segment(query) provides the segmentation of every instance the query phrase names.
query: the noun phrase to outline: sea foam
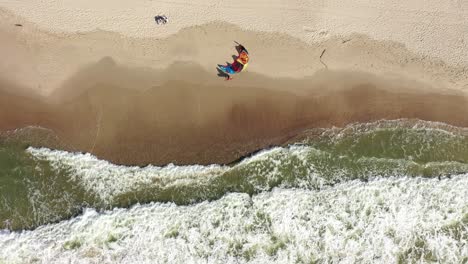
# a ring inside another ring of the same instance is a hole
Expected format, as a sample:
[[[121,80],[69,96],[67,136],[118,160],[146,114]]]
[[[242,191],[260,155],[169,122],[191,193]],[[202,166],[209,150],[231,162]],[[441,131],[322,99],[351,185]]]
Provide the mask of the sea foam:
[[[369,182],[351,181],[319,190],[277,189],[252,196],[240,193],[231,193],[218,200],[185,206],[177,206],[171,203],[154,203],[101,212],[89,208],[81,215],[72,219],[40,227],[33,231],[17,232],[0,235],[0,262],[11,263],[33,262],[46,263],[307,263],[316,261],[348,263],[395,263],[399,260],[405,262],[434,261],[442,263],[460,263],[468,257],[468,174],[440,179],[396,177],[376,179]]]

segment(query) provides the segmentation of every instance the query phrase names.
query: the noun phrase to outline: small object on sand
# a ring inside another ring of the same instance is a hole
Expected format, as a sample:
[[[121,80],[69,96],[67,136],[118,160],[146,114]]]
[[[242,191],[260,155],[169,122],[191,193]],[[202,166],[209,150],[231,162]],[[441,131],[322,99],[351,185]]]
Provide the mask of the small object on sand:
[[[15,26],[20,27],[24,26],[21,24],[15,24]]]
[[[237,43],[236,50],[238,51],[239,55],[237,56],[233,56],[234,61],[231,65],[231,63],[227,63],[227,65],[222,65],[218,64],[218,71],[221,71],[222,75],[223,76],[228,80],[232,80],[231,74],[232,75],[244,71],[247,67],[249,60],[249,54],[247,50],[246,50],[244,46],[235,41],[236,45]]]
[[[319,58],[320,61],[328,70],[328,66],[322,61],[322,58],[326,50],[327,49],[324,49],[321,54]]]
[[[168,22],[168,18],[164,15],[158,15],[154,17],[155,20],[158,25],[161,24],[159,23],[166,24]]]

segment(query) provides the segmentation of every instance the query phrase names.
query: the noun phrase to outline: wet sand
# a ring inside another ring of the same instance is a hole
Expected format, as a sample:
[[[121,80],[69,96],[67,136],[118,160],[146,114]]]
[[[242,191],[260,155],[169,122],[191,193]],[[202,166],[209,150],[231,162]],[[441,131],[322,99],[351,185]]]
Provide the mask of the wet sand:
[[[204,84],[204,80],[220,78],[213,72],[209,72],[195,64],[177,63],[162,71],[146,72],[129,85],[106,81],[106,76],[132,76],[132,69],[116,65],[111,58],[107,58],[75,75],[65,88],[47,100],[4,93],[0,97],[0,130],[5,131],[32,125],[50,129],[57,134],[60,141],[59,148],[74,151],[90,152],[101,158],[119,164],[135,165],[158,164],[197,164],[228,163],[259,149],[274,145],[280,145],[308,129],[323,127],[342,126],[354,122],[366,122],[384,119],[411,118],[443,122],[457,126],[468,126],[468,102],[464,93],[454,94],[428,92],[421,93],[425,88],[423,84],[403,80],[393,81],[364,73],[323,71],[304,79],[272,79],[252,73],[246,73],[242,78],[253,85],[242,85],[235,82],[225,82],[220,79],[218,84]],[[149,80],[177,72],[181,74],[180,80],[170,80],[146,90],[136,89]],[[57,147],[56,143],[29,138],[25,140],[33,145]],[[285,85],[292,91],[301,91],[301,94],[284,91]],[[90,83],[90,78],[95,78],[91,87],[84,85]],[[1,88],[8,84],[2,83]]]

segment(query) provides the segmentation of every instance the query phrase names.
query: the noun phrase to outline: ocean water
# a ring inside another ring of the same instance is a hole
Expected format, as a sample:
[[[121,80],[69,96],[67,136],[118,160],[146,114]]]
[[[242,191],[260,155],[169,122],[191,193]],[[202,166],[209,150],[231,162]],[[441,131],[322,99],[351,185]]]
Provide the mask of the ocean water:
[[[117,166],[88,154],[29,147],[14,142],[4,141],[0,144],[0,228],[0,263],[378,263],[468,263],[468,130],[443,124],[413,120],[396,120],[352,125],[342,128],[316,130],[306,139],[288,146],[265,149],[232,165],[151,166],[141,167]]]

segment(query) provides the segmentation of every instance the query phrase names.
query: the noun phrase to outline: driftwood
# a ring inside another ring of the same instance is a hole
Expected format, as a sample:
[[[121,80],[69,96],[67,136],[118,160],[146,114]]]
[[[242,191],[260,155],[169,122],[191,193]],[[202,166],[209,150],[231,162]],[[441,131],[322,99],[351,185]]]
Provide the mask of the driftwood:
[[[322,60],[322,58],[326,50],[327,49],[324,49],[321,54],[319,58],[321,63],[328,69],[328,67]]]

